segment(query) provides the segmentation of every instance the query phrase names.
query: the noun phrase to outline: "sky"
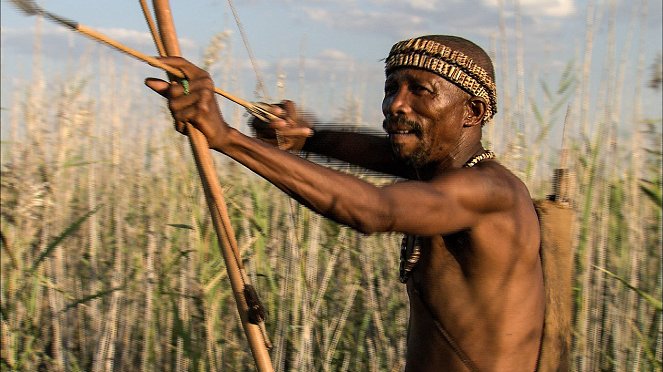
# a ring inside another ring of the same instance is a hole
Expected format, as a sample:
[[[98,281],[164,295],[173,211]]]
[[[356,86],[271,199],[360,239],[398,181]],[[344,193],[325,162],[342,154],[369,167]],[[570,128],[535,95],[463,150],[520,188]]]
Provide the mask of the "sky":
[[[172,1],[171,7],[184,55],[193,62],[200,62],[205,49],[215,35],[226,31],[234,64],[243,73],[227,77],[220,68],[212,72],[216,83],[231,88],[248,100],[290,98],[322,116],[340,115],[349,100],[358,101],[363,109],[360,121],[381,122],[380,104],[383,85],[383,61],[393,43],[406,38],[427,34],[450,34],[462,36],[482,46],[493,56],[498,68],[498,86],[502,89],[500,68],[507,70],[511,76],[517,76],[517,52],[522,51],[523,76],[529,96],[536,97],[540,80],[556,85],[563,68],[571,62],[580,67],[584,57],[588,19],[594,23],[592,70],[600,72],[607,57],[610,25],[613,21],[617,42],[614,55],[632,55],[632,65],[641,59],[648,67],[662,50],[662,12],[660,0],[404,0],[237,0],[233,1],[268,92],[268,98],[254,95],[256,78],[228,2],[224,0]],[[39,4],[47,10],[95,29],[148,54],[156,54],[138,2],[123,1],[41,0]],[[2,83],[2,108],[10,106],[12,96],[6,93],[30,79],[36,20],[17,11],[7,0],[0,2]],[[58,25],[42,22],[42,52],[45,69],[64,69],[67,63],[102,48]],[[137,70],[143,76],[162,76],[159,72],[130,61],[126,57],[108,52],[120,65]],[[286,88],[280,91],[276,88],[278,75],[284,80]],[[654,103],[651,115],[660,117],[660,107]],[[507,46],[508,65],[503,63],[504,40]],[[597,72],[594,87],[600,89],[601,74]],[[652,102],[661,102],[658,92]],[[636,71],[637,67],[629,65],[627,71]]]

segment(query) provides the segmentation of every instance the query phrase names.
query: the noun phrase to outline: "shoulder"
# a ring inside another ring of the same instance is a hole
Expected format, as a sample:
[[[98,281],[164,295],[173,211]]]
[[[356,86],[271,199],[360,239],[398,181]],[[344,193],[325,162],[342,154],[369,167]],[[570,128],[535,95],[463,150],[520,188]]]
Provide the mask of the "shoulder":
[[[484,161],[471,168],[460,168],[438,175],[431,180],[431,184],[435,187],[450,193],[467,207],[486,213],[512,209],[523,201],[531,201],[530,195],[526,186],[518,177],[497,161]]]

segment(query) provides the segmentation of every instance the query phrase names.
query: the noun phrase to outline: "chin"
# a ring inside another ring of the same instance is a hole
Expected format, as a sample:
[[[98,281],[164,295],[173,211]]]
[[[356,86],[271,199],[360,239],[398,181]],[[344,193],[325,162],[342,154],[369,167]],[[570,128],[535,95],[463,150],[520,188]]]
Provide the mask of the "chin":
[[[415,150],[410,152],[404,151],[405,149],[401,146],[393,145],[393,150],[395,157],[409,166],[416,168],[422,168],[429,163],[429,153],[425,149],[419,148]]]
[[[418,157],[409,157],[405,160],[407,164],[415,168],[419,169],[423,168],[430,163],[427,157],[420,157],[416,156]]]

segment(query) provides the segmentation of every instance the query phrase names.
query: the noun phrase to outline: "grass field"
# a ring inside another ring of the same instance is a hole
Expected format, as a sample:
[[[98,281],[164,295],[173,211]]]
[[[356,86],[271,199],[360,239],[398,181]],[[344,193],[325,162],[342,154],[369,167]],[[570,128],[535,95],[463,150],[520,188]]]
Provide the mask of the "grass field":
[[[66,73],[62,76],[35,77],[13,98],[2,147],[1,210],[2,225],[1,296],[2,348],[1,371],[230,371],[253,370],[251,361],[196,171],[184,139],[173,132],[165,109],[142,104],[140,85],[130,74],[101,59],[97,62],[104,75]],[[599,89],[589,114],[590,73],[572,62],[554,82],[534,87],[544,99],[531,100],[521,91],[502,94],[505,108],[486,131],[486,141],[504,162],[524,179],[537,199],[549,194],[553,169],[560,166],[560,149],[548,140],[554,124],[564,123],[564,163],[573,173],[573,205],[576,216],[575,246],[573,365],[578,371],[661,371],[663,341],[661,311],[661,118],[636,110],[626,116],[615,103],[626,99],[635,108],[646,94],[661,95],[660,75],[647,75],[651,65],[660,72],[659,61],[629,61],[642,67],[635,96],[623,96],[619,77]],[[397,280],[399,235],[391,234],[364,236],[311,213],[256,176],[224,158],[214,158],[246,268],[267,309],[272,360],[278,371],[397,371],[402,369],[408,305],[405,289]],[[244,120],[238,110],[226,115],[236,122]],[[617,62],[605,68],[620,77]]]

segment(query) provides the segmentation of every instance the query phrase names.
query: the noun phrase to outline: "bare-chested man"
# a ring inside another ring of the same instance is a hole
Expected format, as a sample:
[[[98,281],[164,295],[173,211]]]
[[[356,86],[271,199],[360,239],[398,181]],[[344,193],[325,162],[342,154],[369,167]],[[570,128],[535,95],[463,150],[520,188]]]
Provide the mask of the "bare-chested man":
[[[162,61],[182,70],[190,81],[188,91],[180,84],[150,78],[145,82],[148,86],[169,99],[169,106],[181,132],[187,120],[205,133],[211,148],[229,156],[263,177],[306,206],[326,217],[365,233],[393,231],[405,234],[401,251],[401,280],[406,282],[410,301],[410,319],[407,344],[406,371],[532,371],[536,369],[542,333],[544,309],[543,277],[539,257],[539,225],[528,190],[518,178],[497,162],[481,145],[482,126],[492,118],[497,108],[492,61],[481,48],[464,39],[450,36],[427,36],[394,44],[386,61],[386,78],[382,108],[387,136],[381,137],[357,133],[318,131],[314,134],[298,119],[294,104],[288,102],[272,110],[283,119],[270,122],[263,130],[279,130],[281,144],[291,149],[316,152],[368,168],[396,175],[405,180],[381,188],[357,178],[318,165],[234,130],[224,121],[214,97],[212,80],[206,72],[180,58],[167,58]]]

